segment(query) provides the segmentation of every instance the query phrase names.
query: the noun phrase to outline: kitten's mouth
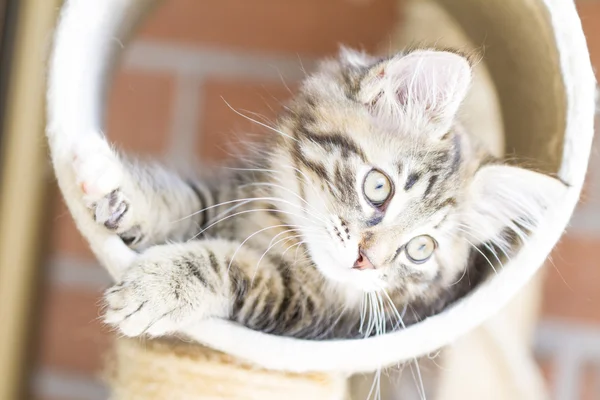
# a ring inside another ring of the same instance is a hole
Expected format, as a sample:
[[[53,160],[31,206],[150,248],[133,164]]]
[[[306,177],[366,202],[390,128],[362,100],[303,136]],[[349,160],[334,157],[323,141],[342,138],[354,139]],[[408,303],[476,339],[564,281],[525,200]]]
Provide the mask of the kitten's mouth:
[[[375,268],[365,253],[361,250],[359,250],[359,253],[357,259],[354,264],[353,269],[362,270],[366,270],[375,269]]]

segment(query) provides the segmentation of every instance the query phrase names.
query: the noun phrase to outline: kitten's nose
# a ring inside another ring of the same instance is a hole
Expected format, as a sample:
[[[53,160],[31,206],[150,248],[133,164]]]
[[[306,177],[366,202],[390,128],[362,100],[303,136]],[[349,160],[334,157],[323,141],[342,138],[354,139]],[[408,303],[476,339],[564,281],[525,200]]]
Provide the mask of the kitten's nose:
[[[361,250],[359,250],[359,254],[357,259],[354,264],[354,269],[362,270],[375,269],[375,268],[365,253]]]

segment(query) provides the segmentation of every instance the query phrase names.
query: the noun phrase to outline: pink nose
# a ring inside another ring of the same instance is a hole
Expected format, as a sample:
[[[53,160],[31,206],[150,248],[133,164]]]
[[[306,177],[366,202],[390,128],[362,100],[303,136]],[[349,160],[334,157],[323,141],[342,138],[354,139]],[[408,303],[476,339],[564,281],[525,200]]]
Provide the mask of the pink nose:
[[[369,259],[366,255],[362,250],[359,250],[359,254],[357,259],[354,264],[353,268],[355,269],[362,270],[375,269],[375,268]]]

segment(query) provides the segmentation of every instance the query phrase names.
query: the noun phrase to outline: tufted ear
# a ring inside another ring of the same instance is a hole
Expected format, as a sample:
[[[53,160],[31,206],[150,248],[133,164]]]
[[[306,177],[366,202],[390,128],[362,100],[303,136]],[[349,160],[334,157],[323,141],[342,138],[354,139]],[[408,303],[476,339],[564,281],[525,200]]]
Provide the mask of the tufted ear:
[[[435,125],[435,131],[441,131],[444,135],[450,126],[460,106],[468,91],[472,77],[472,71],[468,60],[464,57],[454,53],[446,51],[423,50],[413,52],[406,55],[399,55],[385,62],[375,65],[366,75],[361,84],[359,100],[366,104],[373,106],[373,111],[380,117],[392,122],[400,122],[408,118],[411,124],[422,122]]]
[[[464,221],[468,228],[471,241],[478,244],[491,241],[503,246],[502,234],[506,228],[510,229],[520,235],[523,229],[532,231],[541,222],[548,208],[559,204],[566,191],[567,187],[557,179],[525,169],[503,165],[488,165],[480,168],[470,186],[469,191],[468,205],[466,209]]]

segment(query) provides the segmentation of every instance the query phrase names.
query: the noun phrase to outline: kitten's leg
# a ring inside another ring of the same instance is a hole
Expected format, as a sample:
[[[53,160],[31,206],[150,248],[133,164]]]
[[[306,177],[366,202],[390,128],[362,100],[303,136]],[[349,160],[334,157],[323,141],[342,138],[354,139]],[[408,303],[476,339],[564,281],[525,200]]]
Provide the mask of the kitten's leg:
[[[320,307],[324,295],[321,287],[312,283],[310,277],[295,278],[294,270],[265,257],[258,265],[261,254],[250,249],[240,248],[238,243],[215,239],[176,244],[154,246],[141,255],[139,260],[125,273],[122,281],[105,292],[107,310],[105,316],[106,322],[117,327],[126,336],[148,335],[155,336],[174,333],[192,323],[208,317],[230,318],[258,330],[277,333],[298,334],[306,332],[321,321],[325,327],[332,325],[321,314],[332,307]]]
[[[142,248],[155,243],[164,243],[169,240],[180,241],[191,237],[198,232],[207,215],[199,211],[213,204],[212,193],[200,182],[186,181],[179,175],[156,165],[134,164],[123,159],[106,146],[98,146],[86,142],[76,150],[73,165],[77,181],[83,191],[83,200],[92,213],[96,222],[119,235],[131,247]]]

